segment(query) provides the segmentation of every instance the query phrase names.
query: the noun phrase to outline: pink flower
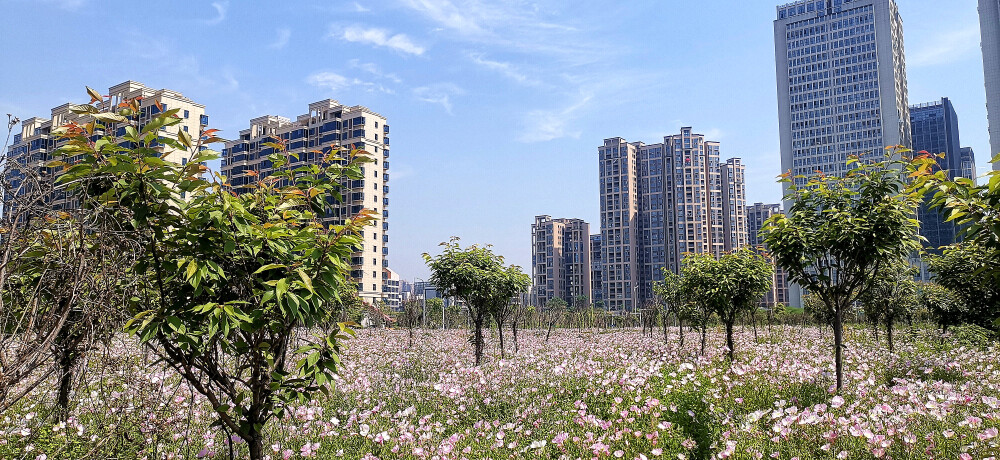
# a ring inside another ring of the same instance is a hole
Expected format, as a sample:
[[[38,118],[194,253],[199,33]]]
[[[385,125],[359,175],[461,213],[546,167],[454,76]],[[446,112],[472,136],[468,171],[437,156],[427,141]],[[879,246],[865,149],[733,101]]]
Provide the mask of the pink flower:
[[[845,401],[841,396],[837,395],[832,398],[831,403],[831,407],[836,408],[842,407]]]

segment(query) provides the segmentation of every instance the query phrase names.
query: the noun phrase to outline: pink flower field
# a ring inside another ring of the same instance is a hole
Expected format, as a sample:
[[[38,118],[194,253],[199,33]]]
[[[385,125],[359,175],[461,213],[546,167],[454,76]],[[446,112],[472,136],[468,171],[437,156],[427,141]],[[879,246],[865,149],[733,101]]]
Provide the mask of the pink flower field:
[[[830,333],[814,328],[785,327],[767,331],[738,330],[735,363],[725,361],[724,336],[721,330],[710,331],[706,356],[698,356],[699,335],[688,333],[684,348],[678,347],[676,328],[665,345],[661,331],[645,337],[639,331],[557,330],[546,343],[544,331],[521,331],[518,351],[500,360],[495,337],[489,336],[486,364],[474,368],[468,331],[418,331],[410,348],[405,330],[363,330],[349,343],[332,395],[296,407],[269,428],[270,458],[419,459],[579,458],[674,459],[815,459],[986,459],[1000,456],[1000,366],[995,349],[968,348],[953,341],[940,342],[931,331],[902,329],[892,355],[865,330],[851,329],[847,341],[845,390],[835,395]],[[48,414],[55,388],[35,388],[31,397],[0,422],[0,459],[106,458],[222,458],[247,456],[243,441],[211,425],[213,414],[209,403],[131,344],[125,343],[91,358],[68,421],[54,424]]]

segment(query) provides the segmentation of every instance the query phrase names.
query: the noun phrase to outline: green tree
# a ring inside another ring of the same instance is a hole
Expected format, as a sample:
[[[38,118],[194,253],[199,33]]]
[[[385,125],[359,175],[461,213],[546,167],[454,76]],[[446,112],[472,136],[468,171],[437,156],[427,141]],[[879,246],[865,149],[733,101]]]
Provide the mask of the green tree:
[[[965,243],[979,248],[982,265],[976,273],[981,277],[988,277],[995,283],[1000,282],[1000,211],[1000,171],[991,171],[986,177],[985,183],[978,185],[975,180],[961,177],[952,180],[948,179],[949,171],[940,170],[934,157],[923,150],[911,163],[914,179],[910,188],[921,193],[931,194],[930,201],[931,205],[941,211],[947,221],[954,221],[961,229]],[[1000,153],[991,162],[1000,162]]]
[[[968,313],[965,303],[951,290],[935,282],[922,282],[917,284],[917,303],[941,329],[942,335],[947,332],[948,327],[962,324]]]
[[[1000,319],[1000,283],[987,274],[993,268],[989,250],[974,242],[969,242],[947,247],[940,256],[931,256],[927,258],[929,268],[933,275],[933,280],[957,295],[962,303],[949,312],[948,325],[968,323],[996,331],[1000,328],[996,322]]]
[[[428,327],[436,327],[439,323],[443,329],[444,325],[444,301],[440,298],[425,299],[423,307],[426,311]]]
[[[202,177],[208,169],[202,164],[219,156],[204,146],[219,141],[209,129],[196,138],[175,127],[180,120],[177,109],[166,110],[139,125],[139,101],[126,101],[117,106],[90,89],[95,105],[73,106],[73,111],[93,119],[84,125],[72,124],[53,132],[66,141],[58,153],[80,161],[67,166],[59,181],[87,195],[93,203],[115,210],[126,227],[119,230],[139,241],[139,261],[133,268],[145,281],[139,294],[131,299],[130,310],[136,314],[126,327],[210,402],[217,416],[216,424],[246,440],[251,459],[263,459],[263,433],[268,421],[281,416],[290,403],[307,401],[316,391],[326,391],[335,373],[340,345],[350,331],[346,324],[317,336],[297,349],[293,337],[295,329],[313,327],[329,321],[349,280],[350,256],[362,243],[360,232],[375,219],[367,210],[339,225],[325,227],[319,220],[339,199],[340,180],[361,180],[365,153],[357,151],[309,152],[321,161],[294,169],[290,162],[300,154],[286,153],[281,141],[267,143],[274,172],[247,193],[235,194],[222,176]],[[189,161],[183,165],[164,160],[162,148],[187,152]]]
[[[872,281],[871,286],[859,299],[863,306],[865,316],[876,328],[880,323],[886,327],[887,344],[890,353],[894,352],[893,333],[893,326],[898,319],[911,315],[916,307],[916,282],[912,280],[916,270],[905,260],[900,259],[883,265]]]
[[[787,214],[776,215],[768,220],[764,229],[765,243],[779,266],[786,270],[789,282],[796,283],[818,297],[833,319],[834,345],[837,389],[843,386],[843,314],[864,292],[883,264],[902,257],[919,247],[914,211],[920,200],[918,193],[908,193],[902,165],[888,160],[867,165],[853,158],[847,163],[856,165],[843,177],[818,175],[808,179],[783,176],[781,181],[788,183],[788,199],[793,203]],[[805,181],[799,185],[795,180]]]
[[[667,324],[668,316],[672,314],[676,316],[678,320],[678,333],[680,342],[680,346],[683,346],[683,317],[681,311],[685,303],[683,287],[683,282],[681,276],[664,267],[661,270],[663,278],[662,280],[654,282],[652,286],[653,291],[663,306],[661,313],[665,344],[668,339],[667,328]]]
[[[560,297],[555,297],[546,301],[545,312],[547,325],[546,342],[549,340],[552,330],[556,324],[566,313],[568,303]]]
[[[423,310],[423,306],[420,300],[415,299],[411,299],[403,302],[403,308],[399,316],[400,320],[400,325],[408,329],[409,346],[413,347],[413,329],[420,323]]]
[[[449,241],[441,244],[444,248],[442,253],[433,257],[426,253],[422,255],[433,273],[429,282],[442,289],[445,295],[457,297],[465,302],[474,327],[472,342],[474,346],[475,362],[477,366],[481,363],[483,350],[483,324],[496,310],[507,307],[515,296],[526,289],[530,283],[530,279],[517,265],[505,266],[503,257],[494,254],[490,248],[473,245],[462,250],[456,236]]]
[[[717,259],[711,254],[706,253],[690,254],[682,261],[682,273],[686,291],[707,310],[717,315],[725,326],[729,361],[733,360],[735,355],[733,329],[736,321],[741,314],[757,309],[761,299],[770,288],[773,277],[773,272],[770,262],[762,256],[751,250],[745,248],[724,254]]]

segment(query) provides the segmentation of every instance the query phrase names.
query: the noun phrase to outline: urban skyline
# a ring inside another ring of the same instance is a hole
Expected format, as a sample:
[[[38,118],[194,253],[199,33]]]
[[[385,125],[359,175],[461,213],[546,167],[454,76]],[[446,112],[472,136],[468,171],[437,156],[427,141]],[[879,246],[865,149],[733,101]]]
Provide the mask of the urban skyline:
[[[393,266],[407,279],[427,274],[419,255],[452,235],[463,236],[463,243],[493,243],[497,251],[529,270],[527,223],[536,214],[572,216],[597,223],[596,182],[591,147],[609,134],[642,140],[687,125],[699,126],[742,158],[747,167],[748,201],[776,202],[779,197],[774,98],[773,44],[771,32],[775,4],[719,4],[718,8],[690,8],[639,3],[616,7],[609,23],[593,25],[608,12],[555,2],[534,11],[517,13],[498,6],[498,14],[527,30],[529,24],[552,23],[548,38],[578,38],[598,32],[618,40],[622,23],[684,12],[694,25],[708,18],[722,21],[709,35],[684,24],[671,31],[647,31],[638,42],[621,38],[624,54],[584,73],[585,64],[567,65],[574,55],[565,42],[601,50],[592,40],[541,40],[538,32],[514,43],[495,40],[499,25],[464,2],[434,1],[469,20],[467,29],[411,2],[400,1],[378,7],[364,2],[335,11],[313,3],[292,11],[281,5],[262,6],[252,11],[230,3],[219,10],[204,4],[180,3],[164,10],[190,33],[173,35],[157,44],[157,33],[114,26],[93,33],[99,42],[123,35],[125,45],[108,53],[138,61],[127,69],[107,69],[78,55],[38,61],[33,68],[15,66],[0,81],[10,92],[0,96],[0,112],[26,117],[44,115],[56,103],[82,100],[82,86],[105,87],[127,79],[176,90],[209,108],[213,127],[223,129],[223,137],[234,138],[250,118],[272,113],[293,115],[310,102],[328,97],[376,108],[394,121],[396,156],[394,163]],[[914,1],[900,5],[906,32],[907,69],[911,101],[950,97],[962,115],[965,143],[976,150],[982,171],[988,155],[983,85],[964,82],[982,75],[976,2],[950,2],[946,5]],[[78,23],[97,14],[82,2],[10,3],[0,7],[11,16],[45,15],[46,21],[73,37],[84,37]],[[291,60],[279,71],[249,75],[241,62],[266,62],[269,55],[297,55],[308,42],[310,60]],[[695,49],[667,50],[669,67],[657,67],[640,44],[649,40],[678,41],[681,37]],[[316,41],[300,30],[302,12],[319,22],[312,29],[330,31],[329,36]],[[59,37],[39,37],[22,51],[32,55],[59,46]],[[245,33],[245,22],[259,15],[282,18],[273,27]],[[562,52],[553,67],[538,67],[536,57]],[[518,209],[528,193],[541,197],[536,208]],[[242,45],[253,44],[251,55],[229,48],[235,36]],[[608,118],[607,110],[627,110],[637,116]],[[704,78],[706,68],[741,68]],[[385,36],[348,33],[382,27]],[[70,65],[80,70],[71,74],[44,70]],[[221,49],[211,53],[194,44],[212,43]],[[579,180],[550,180],[553,172]],[[433,134],[445,134],[444,142],[428,142]],[[558,50],[542,49],[541,43],[557,43]],[[630,61],[645,62],[639,69],[624,65]],[[23,25],[11,23],[11,33],[18,34]],[[317,63],[314,54],[336,58]],[[503,91],[487,91],[474,80]],[[503,98],[481,95],[503,93]]]

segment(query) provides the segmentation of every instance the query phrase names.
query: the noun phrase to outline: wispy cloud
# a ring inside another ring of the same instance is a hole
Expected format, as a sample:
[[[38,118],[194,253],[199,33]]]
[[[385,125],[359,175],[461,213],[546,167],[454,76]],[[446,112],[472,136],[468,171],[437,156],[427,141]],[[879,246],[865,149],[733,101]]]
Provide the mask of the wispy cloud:
[[[366,91],[373,92],[378,91],[390,94],[394,93],[393,89],[387,88],[380,84],[342,75],[331,71],[323,71],[309,75],[306,79],[307,83],[314,86],[328,89],[332,92],[339,92],[354,87],[358,87]]]
[[[566,12],[551,10],[551,6],[526,5],[522,2],[486,2],[482,0],[397,0],[404,6],[422,15],[436,25],[443,34],[471,43],[494,45],[510,51],[534,54],[545,54],[559,65],[580,65],[597,61],[611,51],[622,52],[620,48],[616,50],[575,25],[565,23]],[[576,3],[564,2],[567,9],[578,7]],[[587,24],[587,29],[593,29],[592,25]]]
[[[228,0],[224,1],[220,1],[211,3],[211,5],[216,11],[216,17],[208,20],[203,21],[208,25],[215,25],[220,23],[225,20],[229,4]]]
[[[371,10],[357,2],[353,2],[353,7],[355,12],[365,13],[366,12],[370,12]]]
[[[453,114],[452,107],[451,97],[466,94],[463,89],[451,83],[439,83],[431,85],[413,88],[412,93],[417,100],[441,105],[448,114]]]
[[[393,73],[384,73],[375,63],[364,63],[357,59],[351,59],[348,63],[351,68],[358,69],[382,79],[386,79],[398,84],[403,80]]]
[[[978,23],[964,28],[941,33],[929,38],[929,40],[918,42],[913,52],[907,54],[907,65],[915,67],[921,67],[948,64],[978,51],[980,42],[980,29]]]
[[[385,29],[375,28],[365,28],[356,26],[352,26],[345,29],[340,37],[347,41],[372,45],[379,47],[386,47],[406,54],[421,55],[425,52],[425,48],[415,43],[406,35],[401,33],[393,34]]]
[[[46,3],[54,5],[61,9],[71,11],[78,9],[86,3],[86,0],[44,0],[44,3]]]
[[[591,94],[581,93],[565,108],[550,110],[534,110],[527,113],[524,119],[524,128],[519,140],[526,143],[543,142],[566,137],[577,138],[582,134],[579,130],[571,130],[570,123],[575,120],[580,110],[585,107],[592,98]]]
[[[468,56],[471,61],[481,67],[498,73],[520,84],[527,85],[535,85],[539,83],[531,79],[512,64],[508,62],[504,62],[487,59],[482,53],[468,53]]]
[[[271,49],[281,49],[285,47],[289,42],[291,35],[291,30],[287,28],[282,28],[277,30],[276,34],[277,34],[275,41],[271,43],[268,47]]]

